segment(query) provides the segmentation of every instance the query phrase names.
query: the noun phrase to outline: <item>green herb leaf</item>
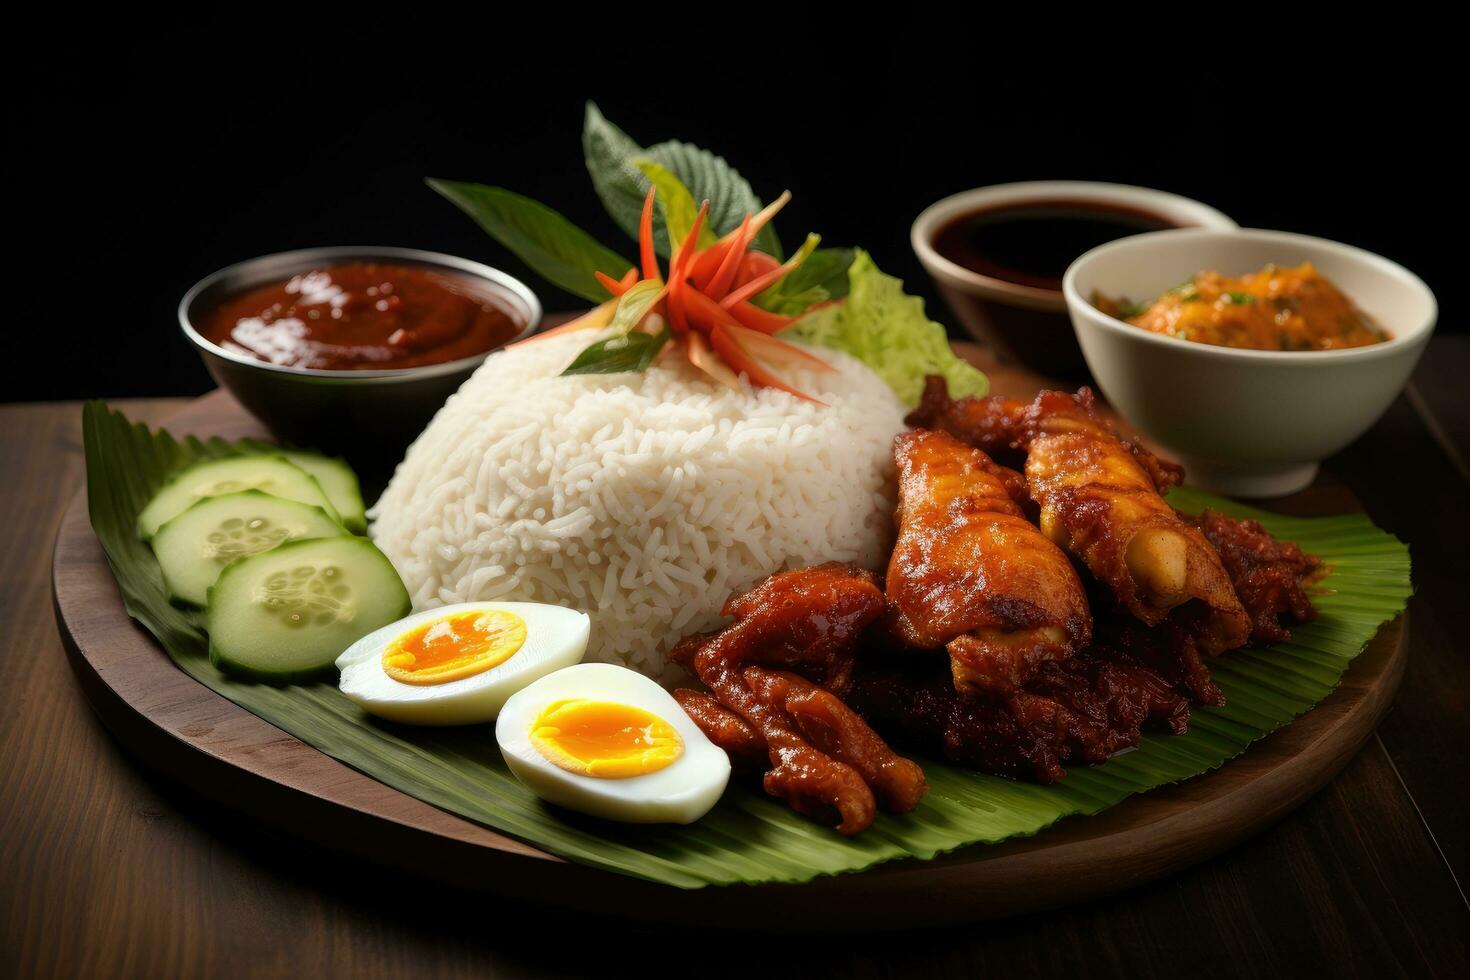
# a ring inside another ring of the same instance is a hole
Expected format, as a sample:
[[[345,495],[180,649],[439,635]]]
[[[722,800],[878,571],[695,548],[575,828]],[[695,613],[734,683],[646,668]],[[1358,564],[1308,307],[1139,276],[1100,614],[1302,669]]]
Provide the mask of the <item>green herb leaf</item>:
[[[816,249],[796,270],[754,298],[754,304],[770,312],[791,316],[800,315],[818,303],[842,298],[848,295],[849,287],[848,271],[857,252],[850,248]]]
[[[642,206],[650,180],[638,167],[640,160],[656,164],[676,176],[695,201],[708,199],[712,206],[706,223],[716,237],[735,229],[747,213],[756,213],[763,205],[746,180],[721,157],[690,144],[670,140],[644,149],[603,116],[594,103],[588,102],[584,123],[583,142],[585,161],[595,189],[612,219],[631,237],[637,239]],[[773,229],[769,223],[756,236],[753,246],[779,258],[784,254]],[[666,221],[654,231],[655,248],[666,259],[670,253]]]
[[[662,292],[663,284],[654,280],[640,280],[619,297],[610,326],[625,333],[636,328],[653,307]]]
[[[1243,292],[1233,291],[1229,291],[1224,294],[1229,302],[1236,305],[1247,305],[1255,302],[1255,297],[1251,294]]]
[[[632,372],[640,373],[646,370],[671,338],[671,332],[666,326],[657,334],[635,332],[614,336],[590,345],[562,372],[562,376]]]
[[[455,204],[474,219],[483,229],[549,282],[577,296],[599,303],[608,299],[608,292],[593,275],[599,271],[616,279],[620,278],[633,266],[630,262],[599,243],[560,214],[538,202],[502,188],[470,183],[428,179],[429,186]]]
[[[648,160],[641,160],[637,162],[638,168],[657,189],[656,204],[661,208],[668,237],[671,242],[681,243],[688,234],[697,218],[699,207],[692,195],[676,175],[663,166]],[[706,222],[701,228],[696,246],[702,248],[715,243],[718,239]]]
[[[643,203],[649,182],[636,168],[636,161],[645,155],[642,147],[602,115],[595,103],[589,101],[586,106],[582,138],[585,163],[595,191],[607,212],[627,235],[637,241]],[[654,234],[655,248],[664,258],[670,254],[667,234],[662,227],[656,227]]]

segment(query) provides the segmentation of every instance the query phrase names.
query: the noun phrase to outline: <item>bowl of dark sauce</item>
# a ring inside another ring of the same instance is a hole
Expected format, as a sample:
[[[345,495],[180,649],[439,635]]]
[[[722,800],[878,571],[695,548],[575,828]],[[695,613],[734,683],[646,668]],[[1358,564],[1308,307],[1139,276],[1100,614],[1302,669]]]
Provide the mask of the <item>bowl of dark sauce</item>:
[[[201,280],[181,299],[179,324],[214,379],[280,439],[299,446],[339,453],[369,472],[391,467],[449,397],[493,351],[532,333],[541,321],[541,306],[530,288],[504,272],[456,256],[394,247],[338,247],[308,249],[265,256],[234,264]]]
[[[1138,234],[1182,227],[1233,229],[1237,225],[1224,214],[1197,201],[1162,191],[1109,183],[1066,181],[1041,181],[993,185],[955,194],[922,211],[911,228],[911,244],[949,308],[970,335],[1006,358],[1061,381],[1089,381],[1088,370],[1071,327],[1061,286],[1066,269],[1078,256],[1108,242]]]

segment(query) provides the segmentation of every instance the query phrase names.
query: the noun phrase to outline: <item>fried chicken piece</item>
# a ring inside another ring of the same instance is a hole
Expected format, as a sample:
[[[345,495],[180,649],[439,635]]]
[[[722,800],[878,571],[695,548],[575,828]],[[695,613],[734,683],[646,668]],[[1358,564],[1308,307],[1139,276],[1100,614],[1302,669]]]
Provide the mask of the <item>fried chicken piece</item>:
[[[1288,640],[1291,634],[1282,622],[1286,617],[1300,623],[1313,621],[1318,615],[1305,588],[1322,570],[1321,559],[1303,552],[1295,543],[1276,540],[1258,521],[1237,519],[1206,508],[1197,523],[1218,554],[1252,623],[1250,642],[1263,646]]]
[[[762,669],[762,665],[793,666],[849,682],[853,648],[863,631],[883,610],[882,595],[871,572],[835,563],[777,574],[726,605],[727,611],[741,618],[718,633],[687,638],[675,647],[671,658],[693,670],[723,707],[738,716],[764,741],[770,768],[763,780],[767,793],[785,799],[796,812],[837,825],[838,832],[850,836],[870,826],[878,803],[866,777],[871,775],[888,807],[912,808],[924,790],[922,771],[911,763],[904,765],[873,732],[834,695],[795,674]],[[702,712],[691,716],[708,734],[707,722],[724,720]],[[819,740],[827,752],[812,745]]]
[[[1067,556],[1028,521],[1012,498],[1004,470],[983,453],[944,433],[919,429],[899,436],[894,447],[899,476],[898,536],[886,575],[886,594],[893,611],[893,629],[908,646],[924,649],[945,646],[950,654],[954,684],[963,693],[1000,696],[1020,688],[1044,661],[1066,659],[1088,643],[1091,621],[1084,590]]]
[[[1215,551],[1203,534],[1165,502],[1160,493],[1178,481],[1181,472],[1120,438],[1094,408],[1092,393],[1084,388],[1075,395],[1043,390],[1031,404],[1002,398],[939,400],[941,382],[930,382],[927,401],[909,419],[944,428],[977,445],[1001,444],[1024,450],[1028,493],[1040,508],[1040,530],[1080,560],[1109,589],[1121,607],[1146,624],[1158,625],[1178,607],[1197,601],[1207,606],[1210,614],[1187,619],[1201,651],[1210,656],[1245,644],[1252,625]]]
[[[1177,614],[1155,628],[1127,618],[1115,618],[1099,628],[1091,655],[1101,659],[1138,664],[1155,673],[1174,690],[1184,694],[1195,703],[1216,706],[1225,705],[1224,695],[1213,681],[1184,614]]]
[[[781,711],[758,696],[745,681],[740,664],[722,655],[721,634],[700,638],[698,643],[683,642],[674,648],[674,657],[692,669],[723,706],[737,715],[763,740],[770,768],[762,780],[767,793],[785,800],[794,810],[819,821],[836,825],[837,832],[850,836],[870,826],[876,811],[875,796],[857,771],[810,746]],[[703,728],[703,715],[690,717]]]
[[[764,769],[769,755],[765,739],[739,715],[725,707],[711,694],[690,689],[681,689],[673,692],[674,699],[714,744],[726,752],[735,768],[745,771]]]
[[[754,660],[762,665],[797,670],[841,695],[851,675],[853,651],[863,629],[884,610],[884,597],[873,572],[834,561],[813,567],[773,575],[746,592],[728,600],[722,612],[737,621],[718,633],[692,636],[682,641],[670,656],[678,663],[691,663],[691,655],[678,649],[691,642],[696,648],[712,638],[718,638],[722,657],[734,663]]]
[[[909,426],[944,431],[992,455],[1008,452],[1025,453],[1028,441],[1026,431],[1018,423],[1017,406],[1025,404],[1013,400],[993,397],[950,399],[943,376],[931,375],[926,377],[920,405],[904,419]],[[1184,470],[1179,464],[1161,459],[1143,446],[1114,434],[1147,473],[1160,494],[1183,482]],[[1087,398],[1090,408],[1092,397],[1090,389],[1081,388],[1077,396]]]
[[[896,743],[941,757],[956,764],[1011,777],[1053,783],[1065,777],[1056,748],[1037,733],[1024,728],[1001,702],[964,696],[955,690],[947,664],[919,674],[912,668],[861,669],[856,675],[849,701],[867,720]]]
[[[988,772],[1050,784],[1065,778],[1064,762],[1101,763],[1122,749],[1137,745],[1144,724],[1160,720],[1178,735],[1187,728],[1189,705],[1164,678],[1141,664],[1110,662],[1085,654],[1070,661],[1043,663],[1027,687],[1000,699],[977,699],[960,693],[942,670],[861,669],[855,677],[851,703],[873,724],[899,742],[938,754],[951,762]]]
[[[927,788],[922,769],[916,764],[895,754],[857,714],[832,693],[791,672],[749,667],[743,672],[746,683],[767,703],[778,705],[816,748],[854,768],[871,788],[884,808],[893,812],[905,812],[914,808]]]

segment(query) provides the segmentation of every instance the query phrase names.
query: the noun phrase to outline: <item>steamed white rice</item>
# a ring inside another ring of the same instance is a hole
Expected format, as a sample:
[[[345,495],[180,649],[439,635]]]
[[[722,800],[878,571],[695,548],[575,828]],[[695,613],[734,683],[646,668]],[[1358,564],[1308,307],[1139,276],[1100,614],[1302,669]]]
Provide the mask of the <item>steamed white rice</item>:
[[[878,567],[892,539],[892,440],[902,429],[903,408],[884,381],[858,361],[840,352],[820,351],[839,373],[791,375],[794,385],[829,403],[823,408],[771,389],[733,391],[713,384],[678,357],[666,356],[644,374],[557,376],[596,336],[577,332],[493,354],[444,407],[408,452],[374,511],[373,537],[403,577],[416,609],[474,600],[528,600],[582,609],[594,619],[587,659],[619,663],[665,679],[665,654],[679,638],[718,625],[727,596],[779,570],[832,559]]]

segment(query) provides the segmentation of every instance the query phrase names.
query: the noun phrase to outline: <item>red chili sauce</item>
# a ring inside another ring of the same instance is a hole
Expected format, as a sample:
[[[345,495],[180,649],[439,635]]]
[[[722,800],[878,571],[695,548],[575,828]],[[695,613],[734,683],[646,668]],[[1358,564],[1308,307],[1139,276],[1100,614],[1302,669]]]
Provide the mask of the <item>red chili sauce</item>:
[[[370,262],[355,262],[323,267],[231,297],[201,319],[198,332],[218,345],[276,365],[327,370],[383,370],[443,363],[483,353],[507,342],[521,332],[526,322],[491,289],[431,268]]]

